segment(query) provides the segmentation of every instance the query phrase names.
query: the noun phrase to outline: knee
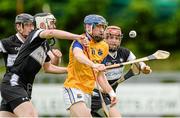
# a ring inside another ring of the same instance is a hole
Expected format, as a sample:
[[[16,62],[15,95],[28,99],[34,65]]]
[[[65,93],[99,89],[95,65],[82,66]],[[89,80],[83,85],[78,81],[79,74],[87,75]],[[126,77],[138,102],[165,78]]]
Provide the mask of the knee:
[[[30,117],[38,117],[38,112],[35,110],[28,110],[26,113],[27,116]]]

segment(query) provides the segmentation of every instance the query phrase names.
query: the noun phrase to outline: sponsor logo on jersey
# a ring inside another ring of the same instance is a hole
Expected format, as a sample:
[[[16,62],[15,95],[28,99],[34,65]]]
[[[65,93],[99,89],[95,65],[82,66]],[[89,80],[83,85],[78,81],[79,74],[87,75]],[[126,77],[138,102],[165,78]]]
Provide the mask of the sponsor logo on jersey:
[[[122,58],[118,59],[121,61],[119,62],[124,62],[124,59]]]
[[[98,55],[100,56],[104,53],[103,52],[100,48],[98,51]]]
[[[15,47],[14,50],[19,51],[21,47]]]
[[[77,94],[77,98],[82,98],[82,94]]]

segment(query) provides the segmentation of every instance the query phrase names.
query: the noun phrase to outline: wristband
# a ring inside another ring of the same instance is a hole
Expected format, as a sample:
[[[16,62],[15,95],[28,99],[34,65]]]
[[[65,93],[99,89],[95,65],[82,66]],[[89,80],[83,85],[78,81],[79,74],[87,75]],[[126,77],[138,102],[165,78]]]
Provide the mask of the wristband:
[[[112,90],[108,93],[110,97],[116,97],[116,95],[114,91],[115,90]]]

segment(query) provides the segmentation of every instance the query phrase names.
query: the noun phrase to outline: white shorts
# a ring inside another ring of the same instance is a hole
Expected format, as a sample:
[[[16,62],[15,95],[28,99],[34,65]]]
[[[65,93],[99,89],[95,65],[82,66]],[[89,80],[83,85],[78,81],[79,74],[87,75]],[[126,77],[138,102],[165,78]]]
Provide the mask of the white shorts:
[[[86,94],[82,91],[80,89],[72,88],[64,88],[64,92],[63,95],[66,109],[69,110],[72,105],[78,102],[83,101],[89,109],[90,107],[91,109],[91,96],[90,94]]]

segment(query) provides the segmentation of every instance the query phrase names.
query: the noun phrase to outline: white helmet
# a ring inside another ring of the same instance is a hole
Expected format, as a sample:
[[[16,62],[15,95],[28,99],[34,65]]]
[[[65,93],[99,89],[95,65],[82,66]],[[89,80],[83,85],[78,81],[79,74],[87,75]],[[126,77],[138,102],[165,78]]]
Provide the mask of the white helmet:
[[[37,28],[41,28],[40,24],[41,26],[41,23],[45,24],[45,29],[49,29],[50,25],[51,25],[50,22],[51,21],[57,22],[56,21],[56,19],[53,14],[49,13],[39,13],[34,16],[35,22],[36,29]]]

